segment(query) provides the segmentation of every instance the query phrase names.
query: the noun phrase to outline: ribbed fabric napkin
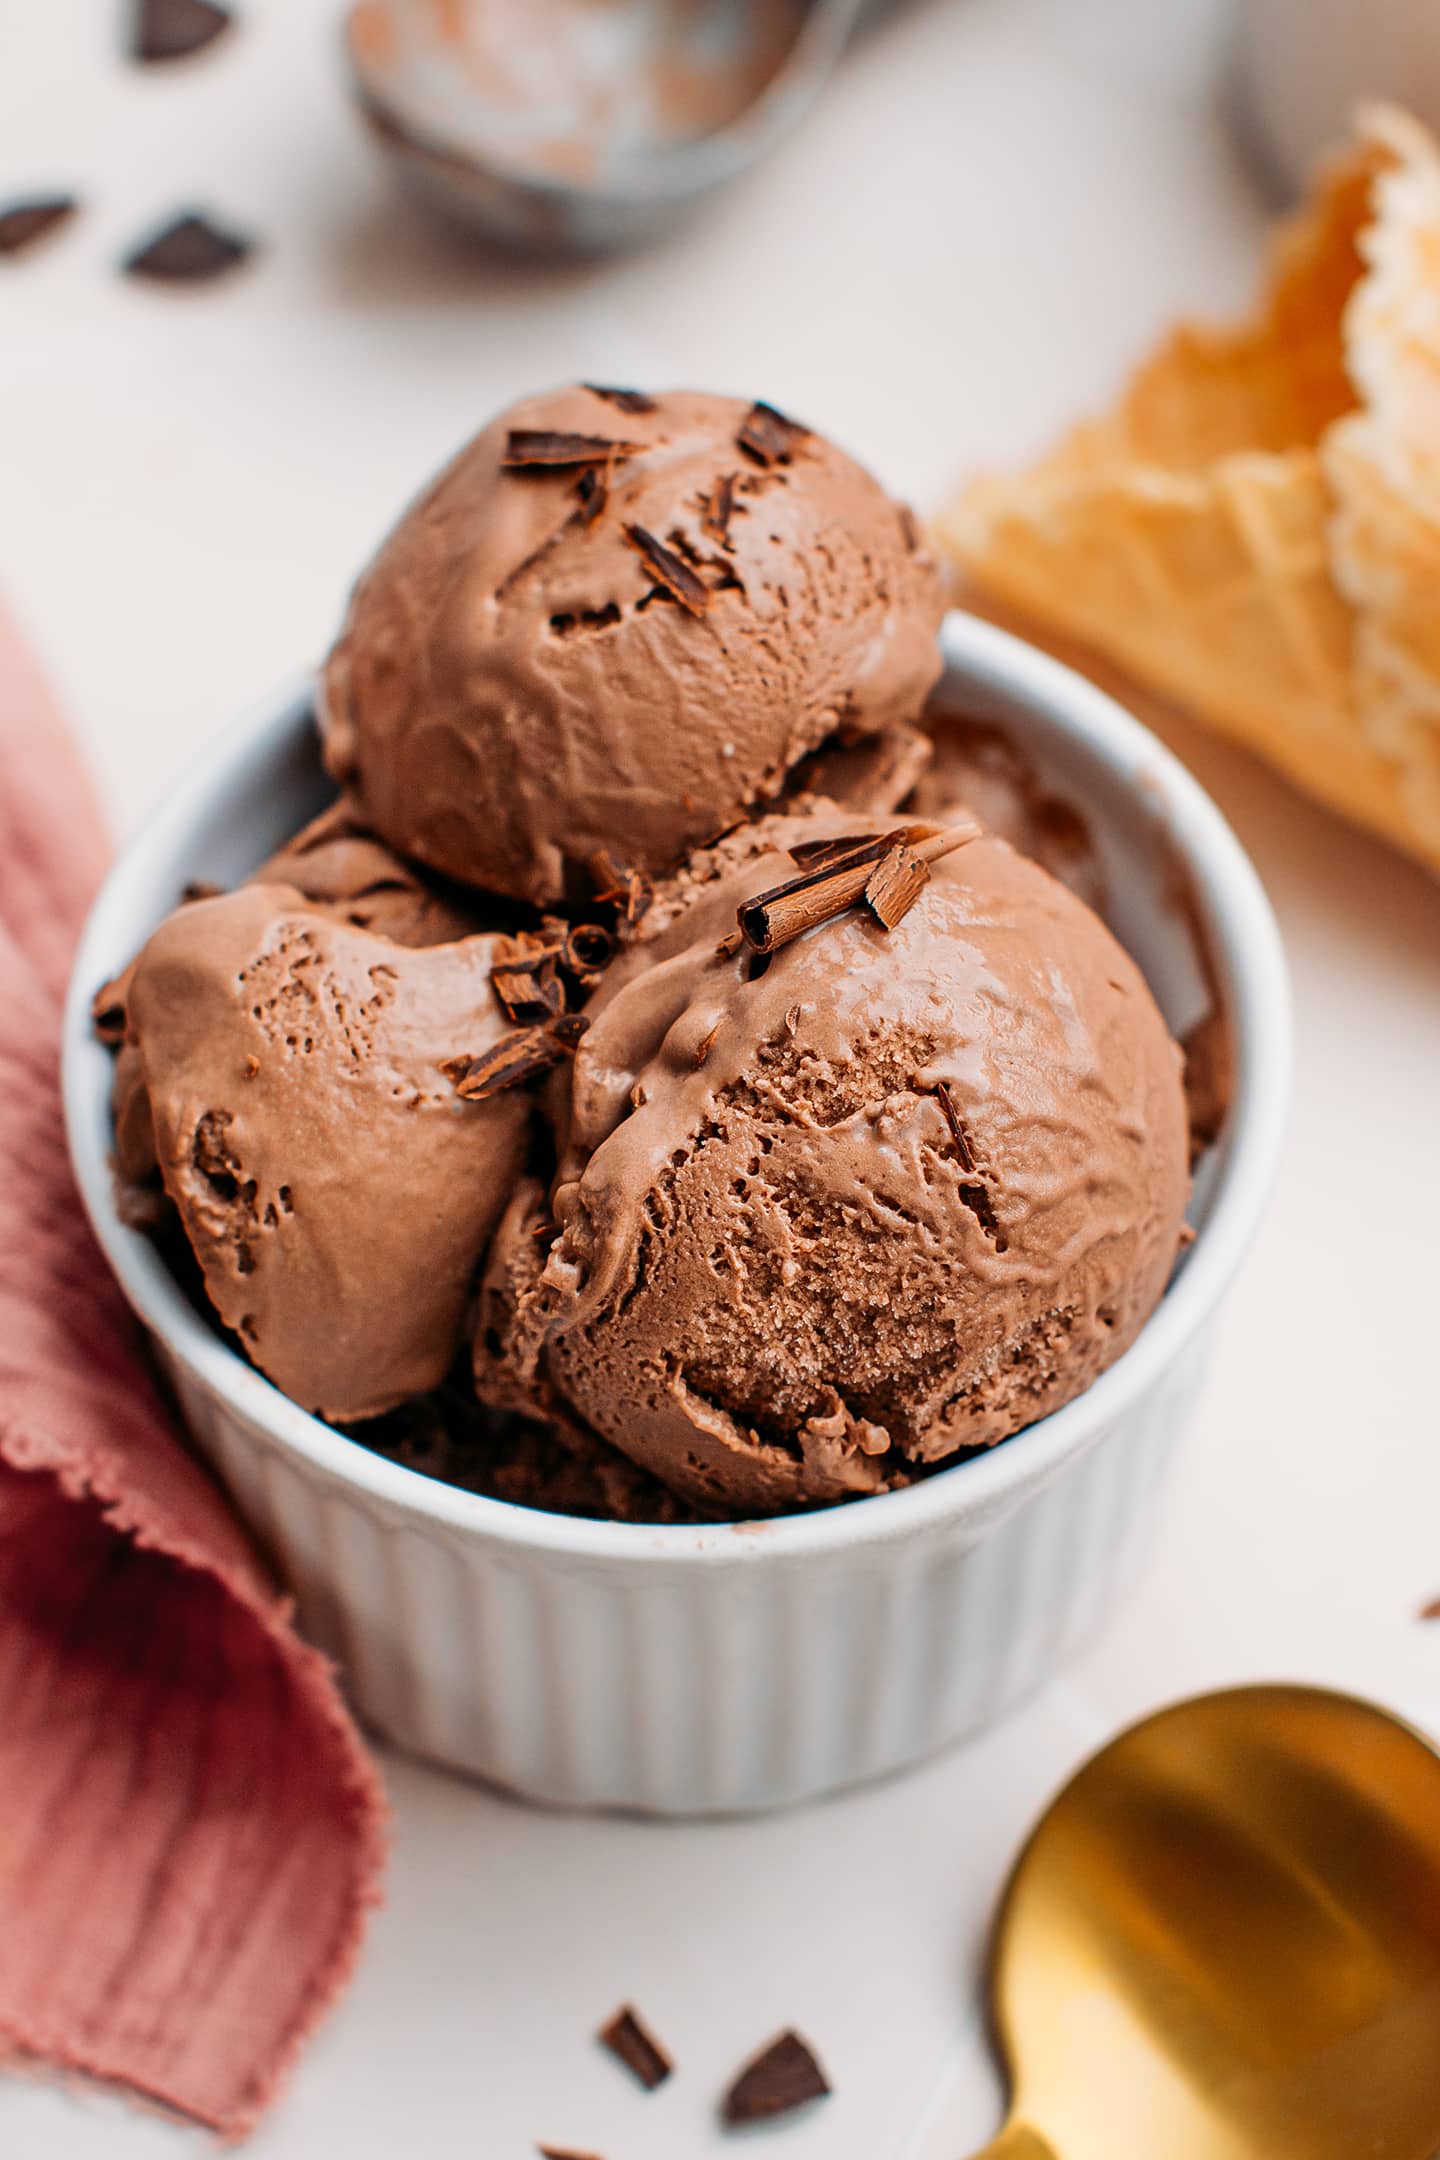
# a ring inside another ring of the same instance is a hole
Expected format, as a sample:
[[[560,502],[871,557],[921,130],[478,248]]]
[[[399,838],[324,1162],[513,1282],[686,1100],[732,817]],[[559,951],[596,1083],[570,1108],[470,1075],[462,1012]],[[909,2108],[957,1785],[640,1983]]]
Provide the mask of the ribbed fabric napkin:
[[[105,857],[93,795],[58,715],[9,627],[0,617],[0,2042],[141,2090],[231,2135],[247,2130],[349,1973],[377,1887],[383,1845],[381,1788],[322,1657],[303,1645],[220,1494],[184,1449],[137,1352],[137,1333],[88,1231],[66,1161],[58,1093],[59,1022],[69,954]]]

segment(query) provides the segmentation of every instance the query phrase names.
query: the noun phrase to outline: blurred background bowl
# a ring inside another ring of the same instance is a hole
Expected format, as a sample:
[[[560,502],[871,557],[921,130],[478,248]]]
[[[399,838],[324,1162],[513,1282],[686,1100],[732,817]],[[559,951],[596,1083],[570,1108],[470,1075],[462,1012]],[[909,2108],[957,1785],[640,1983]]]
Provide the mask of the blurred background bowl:
[[[547,34],[543,5],[525,40],[515,38],[497,16],[510,0],[357,0],[345,20],[344,45],[354,97],[368,129],[406,191],[426,207],[498,244],[528,255],[591,254],[640,245],[747,171],[802,119],[821,92],[867,6],[864,0],[611,0],[566,38]]]

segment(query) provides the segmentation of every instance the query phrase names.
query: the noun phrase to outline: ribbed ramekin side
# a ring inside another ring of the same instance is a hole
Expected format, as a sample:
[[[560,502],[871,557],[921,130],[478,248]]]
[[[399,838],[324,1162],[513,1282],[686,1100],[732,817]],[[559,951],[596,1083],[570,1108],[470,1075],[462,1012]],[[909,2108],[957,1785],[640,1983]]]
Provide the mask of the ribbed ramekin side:
[[[359,1713],[403,1747],[543,1801],[671,1814],[764,1810],[893,1772],[985,1726],[1042,1683],[1097,1625],[1146,1545],[1163,1474],[1204,1355],[1199,1342],[1079,1458],[1001,1521],[941,1520],[913,1538],[791,1555],[767,1554],[764,1527],[737,1528],[733,1560],[696,1566],[685,1552],[639,1566],[453,1530],[401,1512],[284,1449],[176,1373],[190,1425],[298,1601],[305,1631],[339,1663]]]

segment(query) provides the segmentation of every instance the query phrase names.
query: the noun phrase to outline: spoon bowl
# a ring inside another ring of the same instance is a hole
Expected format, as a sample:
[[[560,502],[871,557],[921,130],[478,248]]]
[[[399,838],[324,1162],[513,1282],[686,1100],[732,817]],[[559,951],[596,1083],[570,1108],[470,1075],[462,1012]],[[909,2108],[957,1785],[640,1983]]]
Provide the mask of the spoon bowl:
[[[1013,2117],[983,2160],[1431,2160],[1440,2148],[1440,1756],[1424,1738],[1383,1711],[1348,1697],[1298,1686],[1263,1686],[1206,1696],[1160,1713],[1118,1738],[1080,1772],[1044,1817],[1017,1864],[998,1919],[993,1972],[994,2022],[1013,2079]]]
[[[810,108],[840,57],[867,0],[600,0],[356,0],[345,21],[345,50],[354,94],[367,125],[409,192],[450,219],[527,254],[595,253],[642,242],[754,165]]]

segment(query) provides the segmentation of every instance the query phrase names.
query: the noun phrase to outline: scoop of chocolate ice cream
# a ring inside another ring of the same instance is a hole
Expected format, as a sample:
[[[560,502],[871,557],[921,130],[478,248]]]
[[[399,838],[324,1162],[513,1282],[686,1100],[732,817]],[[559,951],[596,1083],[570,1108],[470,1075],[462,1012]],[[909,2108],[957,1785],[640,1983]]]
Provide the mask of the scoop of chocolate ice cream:
[[[359,583],[325,674],[322,714],[327,761],[377,831],[404,854],[457,878],[539,904],[559,902],[575,872],[604,848],[640,869],[659,869],[780,788],[790,767],[838,730],[851,740],[914,719],[939,671],[940,580],[913,519],[860,467],[824,439],[737,400],[680,392],[652,399],[575,387],[524,401],[490,424],[407,513]]]
[[[742,902],[796,873],[786,849],[798,839],[857,830],[859,822],[833,811],[747,828],[657,898],[653,931],[615,965],[593,999],[565,1105],[551,1240],[513,1210],[487,1265],[475,1351],[479,1392],[518,1407],[557,1397],[606,1439],[698,1505],[752,1513],[883,1489],[963,1450],[992,1444],[1075,1396],[1131,1342],[1162,1292],[1176,1251],[1189,1180],[1179,1054],[1137,968],[1094,915],[1049,875],[988,834],[944,860],[903,921],[889,934],[860,909],[820,925],[766,958],[720,948]]]
[[[485,936],[415,951],[335,919],[281,886],[256,885],[178,909],[144,946],[128,977],[121,1144],[132,1157],[152,1150],[218,1312],[262,1371],[303,1407],[340,1420],[372,1417],[443,1380],[460,1341],[470,1280],[523,1162],[530,1104],[516,1092],[465,1102],[441,1068],[446,1059],[483,1052],[509,1025],[489,983],[498,941]]]
[[[496,926],[485,911],[399,857],[369,830],[354,804],[341,795],[254,872],[247,882],[287,885],[302,893],[308,900],[354,925],[408,946],[421,947],[453,942]]]

